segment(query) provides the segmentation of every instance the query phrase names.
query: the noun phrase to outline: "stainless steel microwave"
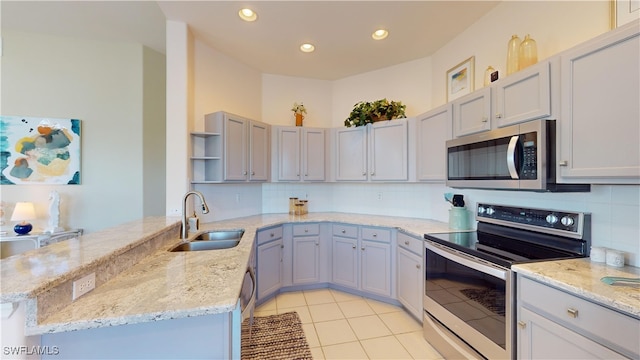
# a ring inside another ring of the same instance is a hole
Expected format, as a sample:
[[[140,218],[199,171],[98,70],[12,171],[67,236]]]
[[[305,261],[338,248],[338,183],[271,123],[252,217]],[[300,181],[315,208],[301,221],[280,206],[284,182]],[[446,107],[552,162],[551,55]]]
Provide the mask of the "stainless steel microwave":
[[[447,141],[447,178],[446,185],[455,188],[470,188],[516,190],[560,192],[590,192],[590,184],[557,184],[556,179],[556,125],[555,120],[534,120],[531,121],[477,134],[470,135]]]

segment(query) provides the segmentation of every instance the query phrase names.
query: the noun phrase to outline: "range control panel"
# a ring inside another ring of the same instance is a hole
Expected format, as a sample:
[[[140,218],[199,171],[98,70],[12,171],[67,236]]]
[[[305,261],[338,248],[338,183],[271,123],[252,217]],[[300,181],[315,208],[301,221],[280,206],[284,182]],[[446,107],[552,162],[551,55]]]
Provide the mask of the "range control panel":
[[[590,227],[590,214],[578,212],[552,210],[531,208],[516,207],[481,203],[477,203],[476,218],[478,221],[498,224],[513,227],[525,226],[526,228],[542,232],[555,233],[560,233],[565,236],[576,237],[582,237],[586,222]]]

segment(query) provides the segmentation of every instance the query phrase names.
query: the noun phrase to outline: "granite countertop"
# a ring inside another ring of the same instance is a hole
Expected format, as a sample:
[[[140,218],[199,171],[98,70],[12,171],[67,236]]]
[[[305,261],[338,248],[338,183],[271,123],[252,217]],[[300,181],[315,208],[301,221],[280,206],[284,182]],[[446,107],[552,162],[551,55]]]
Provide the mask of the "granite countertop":
[[[640,287],[636,285],[622,284],[607,285],[599,279],[607,276],[634,278],[640,278],[640,268],[629,266],[618,268],[612,267],[605,264],[592,262],[588,258],[542,262],[514,265],[512,269],[520,274],[579,296],[635,317],[640,319]]]
[[[246,230],[238,246],[225,250],[193,252],[167,252],[169,248],[180,242],[177,238],[172,244],[161,248],[107,282],[41,321],[36,325],[28,327],[26,332],[30,335],[68,331],[221,313],[232,311],[236,306],[257,230],[288,223],[321,222],[335,222],[395,228],[421,238],[425,232],[450,232],[447,223],[424,219],[340,213],[311,213],[303,216],[295,216],[287,214],[266,214],[226,220],[202,224],[200,231],[242,229]],[[81,269],[99,257],[116,260],[119,254],[143,240],[132,240],[137,237],[148,238],[150,234],[168,228],[175,229],[177,218],[161,218],[139,220],[139,232],[131,232],[130,228],[136,228],[137,222],[100,232],[98,236],[85,235],[65,245],[31,251],[2,264],[2,302],[18,301],[34,297],[58,284],[81,275]],[[48,261],[52,249],[59,251]]]

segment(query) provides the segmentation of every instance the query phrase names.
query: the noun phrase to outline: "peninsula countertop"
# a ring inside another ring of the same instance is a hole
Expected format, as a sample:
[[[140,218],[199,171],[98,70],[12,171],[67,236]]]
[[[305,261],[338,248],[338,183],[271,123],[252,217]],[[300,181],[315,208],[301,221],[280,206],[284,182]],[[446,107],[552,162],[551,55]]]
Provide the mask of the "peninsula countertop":
[[[177,237],[171,245],[159,249],[104,284],[27,329],[28,335],[69,331],[229,312],[236,307],[247,265],[250,258],[256,232],[260,229],[290,223],[321,222],[334,222],[395,228],[418,237],[427,232],[450,232],[447,223],[425,219],[341,213],[312,213],[302,216],[295,216],[287,214],[266,214],[232,219],[202,224],[200,231],[244,229],[244,234],[238,246],[222,250],[194,252],[167,252],[168,248],[180,242]],[[40,249],[17,256],[2,265],[2,302],[18,301],[28,298],[33,298],[56,284],[80,274],[77,269],[99,258],[117,261],[118,254],[140,240],[133,239],[138,235],[143,238],[151,233],[168,229],[175,229],[179,219],[172,217],[161,217],[142,220],[101,232],[97,235],[87,235],[94,241],[81,241],[83,236],[67,244],[53,244],[51,249]],[[50,250],[57,250],[57,271],[52,262],[41,268],[50,254]],[[137,226],[146,229],[135,236],[131,235],[129,228]],[[65,246],[75,249],[64,253]]]
[[[601,278],[608,276],[632,278],[640,278],[640,268],[629,266],[619,268],[608,266],[603,263],[591,262],[589,258],[574,259],[540,262],[515,265],[511,268],[517,272],[538,281],[619,311],[640,319],[640,287],[632,285],[609,285],[602,282]]]

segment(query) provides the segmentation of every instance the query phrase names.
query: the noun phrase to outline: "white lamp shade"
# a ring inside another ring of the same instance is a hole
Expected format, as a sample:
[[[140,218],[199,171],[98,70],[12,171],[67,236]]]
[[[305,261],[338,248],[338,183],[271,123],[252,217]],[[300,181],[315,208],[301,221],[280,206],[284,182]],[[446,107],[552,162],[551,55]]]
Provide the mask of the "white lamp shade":
[[[29,202],[17,202],[12,214],[11,221],[20,221],[36,219],[35,209],[33,203]]]

